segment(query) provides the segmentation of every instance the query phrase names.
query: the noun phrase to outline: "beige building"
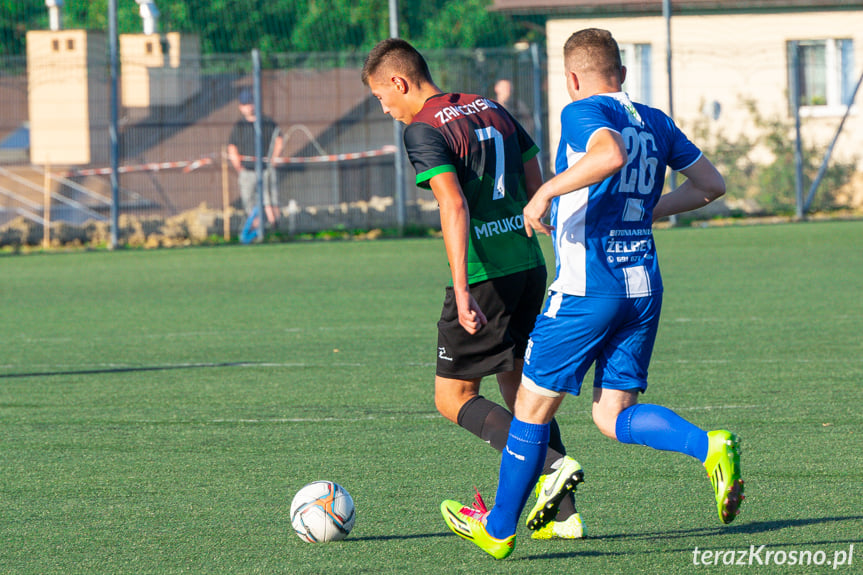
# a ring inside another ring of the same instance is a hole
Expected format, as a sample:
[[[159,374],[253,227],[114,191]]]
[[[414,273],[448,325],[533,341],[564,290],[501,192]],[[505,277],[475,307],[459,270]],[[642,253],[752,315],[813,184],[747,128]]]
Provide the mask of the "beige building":
[[[706,121],[712,130],[720,130],[730,136],[755,129],[744,102],[752,100],[763,117],[788,121],[794,116],[790,98],[792,49],[798,49],[803,140],[826,147],[835,134],[863,70],[863,3],[856,1],[751,1],[673,0],[671,21],[672,83],[671,99],[675,121],[685,129]],[[604,2],[577,0],[495,0],[492,9],[509,13],[543,15],[547,17],[549,129],[552,155],[560,137],[559,113],[569,101],[565,87],[562,48],[569,35],[582,28],[597,27],[610,30],[619,43],[628,74],[624,89],[635,100],[669,111],[669,85],[667,69],[667,30],[661,1],[612,0]],[[856,158],[863,170],[863,107],[863,87],[859,90],[833,154],[845,160]]]
[[[181,105],[197,94],[200,88],[200,55],[199,38],[195,35],[170,32],[165,34],[123,34],[119,36],[121,96],[122,105],[126,107],[145,108],[152,106],[172,106]]]
[[[103,32],[80,30],[45,31],[27,32],[27,55],[30,146],[30,160],[32,164],[72,165],[105,164],[109,157],[108,125],[109,121],[109,98],[107,42]],[[119,36],[121,74],[120,81],[122,106],[129,108],[144,108],[182,105],[200,91],[200,50],[197,36],[174,33],[161,34],[127,34]]]
[[[64,30],[60,31],[28,31],[27,36],[27,58],[30,132],[30,160],[32,164],[70,165],[106,162],[108,158],[108,112],[107,45],[104,33],[84,30]]]

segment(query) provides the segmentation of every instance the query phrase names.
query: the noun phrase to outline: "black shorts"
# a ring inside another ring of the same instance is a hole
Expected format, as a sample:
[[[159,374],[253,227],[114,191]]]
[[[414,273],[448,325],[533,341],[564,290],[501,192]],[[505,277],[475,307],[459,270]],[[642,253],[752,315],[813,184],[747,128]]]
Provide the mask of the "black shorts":
[[[469,380],[514,369],[514,359],[523,359],[529,337],[545,297],[547,274],[544,265],[533,269],[479,282],[470,286],[471,293],[489,322],[475,334],[471,335],[459,324],[457,308],[452,287],[447,288],[440,320],[438,324],[438,348],[436,374],[441,377],[452,379]]]

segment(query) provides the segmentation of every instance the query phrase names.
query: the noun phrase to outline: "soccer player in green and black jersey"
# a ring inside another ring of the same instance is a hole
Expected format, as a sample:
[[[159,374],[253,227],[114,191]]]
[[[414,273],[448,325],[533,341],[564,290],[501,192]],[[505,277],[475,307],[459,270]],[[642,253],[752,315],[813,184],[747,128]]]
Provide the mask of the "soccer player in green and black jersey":
[[[527,341],[544,299],[547,275],[541,249],[535,237],[526,235],[521,212],[542,181],[535,143],[513,117],[500,105],[479,95],[442,92],[433,82],[424,58],[407,41],[388,38],[377,45],[367,57],[361,78],[380,102],[384,112],[407,125],[404,134],[405,149],[417,172],[417,185],[431,189],[440,207],[442,231],[453,284],[447,288],[438,330],[435,402],[440,413],[501,451],[506,444]],[[578,538],[584,535],[583,523],[575,508],[572,491],[584,475],[579,464],[566,454],[555,422],[549,443],[549,449],[538,496],[557,519],[532,535],[537,538]],[[479,395],[480,381],[487,375],[495,375],[509,411]],[[484,508],[480,499],[475,505]]]

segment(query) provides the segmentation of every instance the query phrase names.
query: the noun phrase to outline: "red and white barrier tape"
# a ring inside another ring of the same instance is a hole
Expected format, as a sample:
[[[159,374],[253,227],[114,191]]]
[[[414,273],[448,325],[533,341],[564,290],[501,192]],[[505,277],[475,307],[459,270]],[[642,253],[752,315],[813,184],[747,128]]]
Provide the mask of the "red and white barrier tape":
[[[274,160],[273,165],[285,165],[309,163],[320,163],[344,161],[389,155],[396,153],[396,146],[386,145],[379,149],[361,152],[301,157],[279,157]],[[190,172],[202,167],[214,164],[216,154],[211,154],[194,160],[170,162],[155,162],[118,167],[118,174],[138,172],[154,172],[164,170],[182,168],[184,173]],[[108,168],[80,169],[69,170],[58,175],[66,177],[101,175],[110,175],[112,170]],[[254,156],[240,156],[241,161],[254,161]],[[266,159],[264,163],[269,163]]]
[[[324,155],[305,157],[278,157],[274,159],[273,164],[276,165],[291,164],[314,163],[321,163],[352,160],[374,157],[393,154],[396,152],[396,147],[392,145],[386,145],[379,149],[375,150],[361,152],[337,154]],[[240,161],[254,161],[254,156],[241,156]]]
[[[209,155],[196,160],[169,162],[154,162],[135,165],[123,166],[118,167],[118,174],[137,172],[154,172],[169,169],[184,168],[184,172],[189,172],[214,162],[213,156]],[[98,175],[110,175],[112,170],[109,168],[82,169],[75,169],[67,171],[59,175],[65,177],[85,176]]]

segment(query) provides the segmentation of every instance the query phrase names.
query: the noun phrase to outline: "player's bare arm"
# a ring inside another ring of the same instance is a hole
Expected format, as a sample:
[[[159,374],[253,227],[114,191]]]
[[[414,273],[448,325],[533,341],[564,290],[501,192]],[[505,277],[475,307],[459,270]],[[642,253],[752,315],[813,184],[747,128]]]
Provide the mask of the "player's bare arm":
[[[459,314],[459,323],[470,334],[477,333],[481,327],[487,323],[487,319],[470,293],[469,289],[467,269],[467,257],[469,237],[469,209],[455,173],[445,172],[435,176],[428,181],[440,207],[441,227],[444,238],[446,252],[452,274],[454,294]]]
[[[573,166],[544,183],[525,207],[523,214],[527,235],[531,237],[534,231],[549,235],[553,228],[540,221],[547,214],[552,198],[595,184],[616,173],[625,165],[628,157],[623,139],[618,132],[604,129],[596,132],[591,138],[585,155]]]
[[[710,161],[703,156],[693,164],[680,172],[688,179],[674,190],[662,196],[658,201],[653,212],[653,221],[668,216],[693,210],[705,206],[725,194],[725,183],[723,178]]]

